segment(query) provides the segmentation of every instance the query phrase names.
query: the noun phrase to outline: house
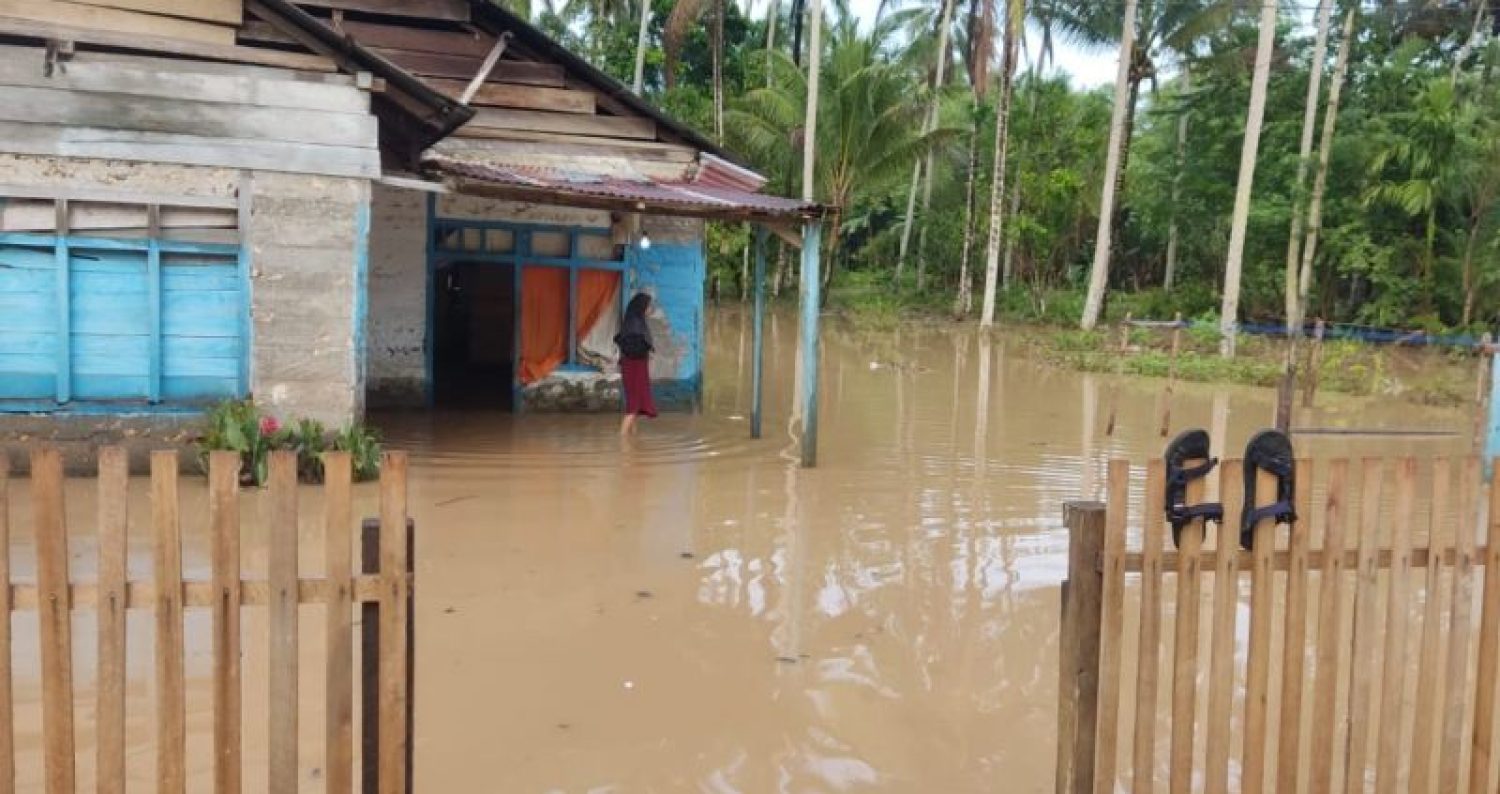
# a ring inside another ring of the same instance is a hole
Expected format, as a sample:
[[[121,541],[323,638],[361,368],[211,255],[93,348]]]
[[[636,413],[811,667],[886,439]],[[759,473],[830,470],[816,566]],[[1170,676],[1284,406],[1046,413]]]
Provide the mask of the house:
[[[248,397],[272,413],[340,424],[362,417],[367,404],[418,407],[448,404],[529,410],[614,409],[619,398],[609,334],[628,295],[644,290],[656,296],[657,387],[667,403],[692,404],[701,390],[705,220],[747,221],[794,242],[818,229],[824,208],[760,193],[764,179],[503,8],[478,0],[0,0],[0,412],[38,417],[187,413],[224,398]]]

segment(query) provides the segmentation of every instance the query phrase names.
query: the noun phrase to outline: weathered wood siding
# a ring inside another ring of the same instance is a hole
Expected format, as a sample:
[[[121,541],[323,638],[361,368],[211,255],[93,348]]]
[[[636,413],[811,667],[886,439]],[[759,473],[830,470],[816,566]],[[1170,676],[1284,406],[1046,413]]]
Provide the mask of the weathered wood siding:
[[[369,110],[369,95],[355,86],[301,78],[297,73],[250,66],[238,73],[187,61],[97,55],[56,64],[48,71],[43,50],[33,47],[0,47],[0,152],[112,159],[370,178],[380,175],[376,120]]]

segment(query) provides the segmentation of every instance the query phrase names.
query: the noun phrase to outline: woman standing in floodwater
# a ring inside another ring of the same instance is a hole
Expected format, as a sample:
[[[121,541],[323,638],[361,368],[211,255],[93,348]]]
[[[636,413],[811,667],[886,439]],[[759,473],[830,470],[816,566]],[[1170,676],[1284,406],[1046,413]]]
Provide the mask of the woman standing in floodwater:
[[[646,315],[652,299],[647,293],[637,293],[628,304],[617,335],[614,340],[620,352],[619,364],[626,401],[625,412],[621,428],[622,436],[635,432],[637,416],[657,417],[657,412],[651,392],[649,368],[650,356],[654,349]]]

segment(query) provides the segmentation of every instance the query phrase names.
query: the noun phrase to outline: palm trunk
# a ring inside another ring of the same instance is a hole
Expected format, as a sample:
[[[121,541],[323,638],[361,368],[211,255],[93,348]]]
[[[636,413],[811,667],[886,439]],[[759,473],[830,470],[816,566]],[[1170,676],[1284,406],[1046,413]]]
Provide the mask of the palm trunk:
[[[914,161],[911,180],[908,192],[906,208],[899,244],[897,261],[895,271],[895,280],[899,286],[904,274],[914,220],[922,166],[922,162],[919,158]]]
[[[787,261],[787,248],[785,243],[778,244],[776,263],[773,276],[771,283],[771,288],[772,298],[779,298],[781,293],[782,287],[786,279]]]
[[[1321,86],[1333,0],[1320,0],[1317,21],[1317,30],[1310,70],[1301,137],[1298,164],[1293,194],[1292,215],[1285,270],[1285,310],[1288,333],[1296,333],[1293,324],[1301,314],[1298,305],[1298,266],[1303,235],[1304,218],[1301,195],[1305,182],[1307,168],[1311,158],[1318,106],[1321,94]]]
[[[1464,64],[1480,36],[1481,26],[1484,20],[1486,9],[1491,5],[1483,0],[1473,0],[1475,7],[1475,14],[1470,34],[1457,52],[1450,76],[1450,83],[1455,86]]]
[[[1175,155],[1175,169],[1172,186],[1168,241],[1162,288],[1170,292],[1174,284],[1179,244],[1179,228],[1177,210],[1180,197],[1182,179],[1185,168],[1185,157],[1189,120],[1189,115],[1185,110],[1178,119]],[[1183,91],[1189,90],[1191,86],[1191,71],[1185,64],[1183,74]]]
[[[1124,137],[1130,90],[1130,69],[1135,35],[1137,0],[1126,0],[1125,6],[1112,116],[1098,224],[1095,242],[1095,252],[1081,325],[1084,330],[1091,330],[1098,323],[1109,274],[1116,181],[1121,165],[1122,142]]]
[[[644,70],[650,15],[650,0],[641,0],[641,12],[633,80],[633,90],[636,95],[641,95],[643,91]]]
[[[1120,146],[1120,163],[1116,175],[1114,217],[1111,227],[1111,245],[1115,256],[1119,256],[1123,253],[1122,242],[1128,216],[1126,203],[1128,178],[1128,166],[1132,151],[1133,133],[1138,103],[1141,78],[1133,74],[1131,79],[1124,131]]]
[[[1476,211],[1472,213],[1464,250],[1462,270],[1464,298],[1462,317],[1462,324],[1467,327],[1472,319],[1477,287],[1474,271],[1474,253],[1483,215],[1476,207]]]
[[[958,291],[954,309],[955,319],[964,319],[972,309],[972,284],[970,262],[974,239],[974,219],[977,195],[977,175],[979,156],[978,137],[980,129],[978,122],[976,106],[974,120],[971,126],[971,131],[966,181],[966,198]]]
[[[1278,6],[1275,0],[1263,0],[1254,73],[1252,81],[1250,103],[1239,171],[1226,268],[1220,324],[1221,336],[1221,355],[1229,359],[1235,355],[1239,297],[1244,248],[1262,125],[1264,117],[1272,51],[1275,40]]]
[[[1302,252],[1297,305],[1299,314],[1296,325],[1300,327],[1308,304],[1312,278],[1312,268],[1321,227],[1323,203],[1341,93],[1353,47],[1357,8],[1356,4],[1347,12],[1342,32],[1343,41],[1332,78],[1319,144],[1319,164],[1310,201],[1306,240]]]
[[[1003,244],[1001,286],[1002,290],[1010,290],[1014,277],[1015,238],[1013,233],[1006,235]],[[1006,212],[1006,218],[1013,222],[1019,212],[1021,201],[1021,192],[1022,174],[1018,173],[1012,181],[1010,198]],[[1025,154],[1024,150],[1017,153],[1018,168],[1024,168],[1025,161]],[[1023,138],[1023,148],[1025,142]]]
[[[766,84],[769,89],[773,83],[773,71],[771,55],[774,51],[776,26],[779,12],[779,0],[771,0],[767,18],[767,31],[765,51],[766,55]]]
[[[714,25],[712,39],[712,72],[715,143],[723,144],[724,137],[723,61],[725,0],[714,0]]]
[[[1013,284],[1014,234],[1005,236],[1001,282],[1002,288],[1008,290]],[[1027,102],[1027,118],[1034,120],[1038,101],[1040,76],[1043,68],[1043,49],[1039,47],[1033,77],[1033,86]],[[1014,219],[1019,212],[1021,197],[1022,174],[1018,173],[1012,184],[1010,201],[1007,213],[1007,218]],[[1022,137],[1017,158],[1018,168],[1024,169],[1026,161],[1026,146],[1030,139]]]
[[[941,90],[946,83],[946,71],[951,21],[956,0],[943,0],[939,24],[937,57],[934,74],[931,103],[924,127],[924,134],[929,134],[936,126],[939,110],[939,98]],[[917,288],[920,292],[925,286],[926,268],[925,249],[928,213],[931,205],[935,153],[929,148],[922,169],[922,199],[918,243]]]
[[[803,160],[802,199],[810,203],[815,200],[815,163],[820,85],[820,63],[821,5],[820,0],[810,0],[809,17],[807,90],[803,143]]]
[[[1018,0],[1008,0],[1006,7],[1004,54],[999,98],[997,104],[994,173],[990,201],[990,222],[986,252],[986,273],[984,301],[981,317],[981,328],[993,327],[994,321],[999,264],[1000,242],[1002,233],[1008,141],[1008,119],[1013,90],[1013,77],[1018,39]]]

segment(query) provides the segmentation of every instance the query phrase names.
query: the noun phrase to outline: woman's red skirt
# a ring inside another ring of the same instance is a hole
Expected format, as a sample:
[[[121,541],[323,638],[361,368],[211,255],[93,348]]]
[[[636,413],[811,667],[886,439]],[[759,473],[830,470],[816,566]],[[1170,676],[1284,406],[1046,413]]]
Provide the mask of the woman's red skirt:
[[[651,392],[649,368],[649,359],[643,358],[639,359],[623,358],[619,362],[626,402],[625,413],[654,417],[658,415]]]

